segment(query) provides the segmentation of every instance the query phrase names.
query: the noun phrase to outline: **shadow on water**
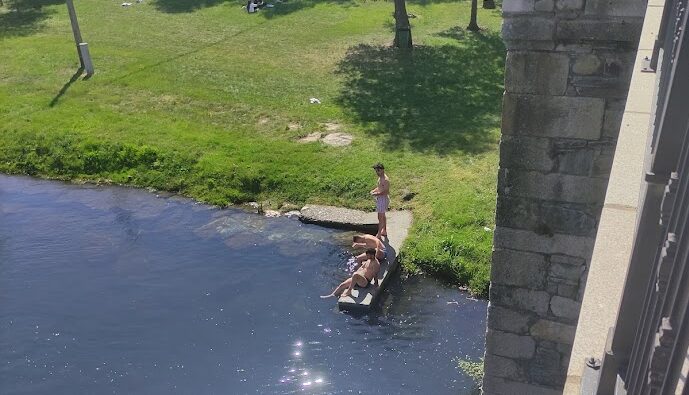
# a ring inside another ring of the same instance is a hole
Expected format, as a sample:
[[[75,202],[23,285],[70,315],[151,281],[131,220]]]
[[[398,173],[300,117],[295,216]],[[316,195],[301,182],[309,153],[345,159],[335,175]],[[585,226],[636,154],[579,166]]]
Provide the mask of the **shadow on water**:
[[[351,48],[338,66],[337,73],[343,77],[344,81],[338,102],[374,135],[381,135],[389,149],[409,148],[418,151],[448,154],[459,151],[470,153],[481,152],[491,148],[497,140],[503,79],[505,49],[499,33],[487,31],[469,33],[458,27],[436,34],[441,37],[453,39],[453,43],[437,46],[418,46],[408,54],[383,46],[359,45]]]
[[[350,323],[349,331],[382,342],[392,339],[400,340],[410,344],[427,337],[427,328],[421,324],[425,321],[424,314],[434,315],[435,311],[431,310],[424,312],[418,309],[419,298],[423,299],[422,295],[414,292],[427,292],[428,288],[423,285],[423,276],[402,276],[402,270],[397,270],[389,280],[389,286],[383,291],[374,307],[368,312],[354,312],[346,311],[345,313],[361,323],[360,324]],[[473,386],[461,389],[457,394],[462,395],[481,395],[481,390],[479,384],[475,382]],[[379,331],[371,331],[370,327],[376,327]],[[420,317],[411,317],[415,314],[420,314]]]
[[[0,39],[16,36],[25,36],[35,33],[42,28],[43,22],[55,12],[44,7],[65,3],[60,0],[5,0],[4,7],[0,6]]]
[[[402,269],[398,268],[391,276],[388,280],[388,285],[381,293],[377,301],[370,311],[343,311],[347,314],[356,319],[362,320],[368,324],[384,327],[391,327],[393,333],[395,329],[391,324],[384,319],[388,316],[395,316],[399,314],[413,310],[409,308],[409,289],[416,289],[422,278],[421,276],[413,276],[407,277],[402,275]]]

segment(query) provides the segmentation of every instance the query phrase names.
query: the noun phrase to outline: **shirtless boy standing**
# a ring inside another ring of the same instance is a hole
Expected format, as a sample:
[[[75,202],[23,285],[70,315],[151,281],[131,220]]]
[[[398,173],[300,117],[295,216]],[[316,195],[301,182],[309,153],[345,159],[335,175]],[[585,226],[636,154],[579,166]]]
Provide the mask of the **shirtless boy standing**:
[[[354,286],[357,285],[363,288],[368,286],[372,282],[377,281],[377,276],[380,269],[380,264],[376,258],[376,249],[371,248],[366,251],[367,260],[362,264],[351,277],[342,282],[331,294],[321,296],[321,298],[327,298],[339,295],[341,292],[343,296],[349,296]]]
[[[389,199],[388,195],[389,191],[389,180],[385,173],[383,164],[379,162],[374,165],[373,168],[379,178],[377,186],[369,193],[376,197],[376,209],[379,223],[376,237],[382,240],[383,237],[387,237],[386,218],[386,212],[389,206]]]
[[[352,248],[365,248],[367,249],[372,248],[376,248],[376,259],[381,260],[387,258],[387,252],[385,244],[378,238],[368,234],[362,234],[353,236],[353,241]],[[365,252],[355,257],[356,261],[360,263],[367,259]]]

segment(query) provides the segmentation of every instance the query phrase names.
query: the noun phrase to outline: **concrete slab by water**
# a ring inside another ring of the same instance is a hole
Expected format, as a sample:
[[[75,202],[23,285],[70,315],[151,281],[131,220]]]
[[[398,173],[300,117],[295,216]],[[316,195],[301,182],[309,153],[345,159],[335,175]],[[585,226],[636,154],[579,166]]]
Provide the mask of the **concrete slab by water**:
[[[341,310],[351,310],[366,311],[376,304],[379,296],[389,283],[392,274],[398,267],[398,252],[407,235],[412,222],[412,214],[408,211],[394,211],[387,213],[387,225],[388,237],[385,241],[388,253],[388,258],[381,262],[381,269],[378,275],[378,285],[370,285],[363,289],[357,286],[352,291],[352,295],[347,297],[340,297],[337,304]],[[311,205],[304,207],[301,211],[301,220],[306,223],[317,224],[323,226],[375,234],[377,230],[377,214],[331,206]]]

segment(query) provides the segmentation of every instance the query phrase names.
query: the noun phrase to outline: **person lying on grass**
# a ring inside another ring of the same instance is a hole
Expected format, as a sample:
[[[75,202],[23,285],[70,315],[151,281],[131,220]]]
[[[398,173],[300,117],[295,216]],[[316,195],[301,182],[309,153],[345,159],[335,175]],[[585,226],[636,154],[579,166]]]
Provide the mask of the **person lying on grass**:
[[[376,257],[379,261],[387,258],[387,253],[386,246],[381,240],[374,236],[367,234],[353,236],[353,241],[352,248],[376,248]],[[365,252],[355,257],[356,261],[360,263],[366,260],[366,254]]]
[[[365,253],[367,260],[362,263],[361,265],[352,276],[344,281],[334,289],[332,293],[327,295],[321,296],[321,298],[327,298],[337,296],[341,293],[341,296],[349,296],[354,286],[357,285],[362,288],[367,287],[372,282],[377,281],[377,276],[380,269],[380,264],[376,258],[376,249],[372,248],[368,248]]]

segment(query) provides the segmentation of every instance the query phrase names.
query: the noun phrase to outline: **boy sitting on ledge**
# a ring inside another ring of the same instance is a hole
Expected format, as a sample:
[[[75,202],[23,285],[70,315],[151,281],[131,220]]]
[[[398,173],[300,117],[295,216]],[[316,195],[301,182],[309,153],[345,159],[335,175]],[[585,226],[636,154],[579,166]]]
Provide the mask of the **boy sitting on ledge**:
[[[355,284],[362,288],[368,287],[369,284],[373,282],[377,282],[377,276],[380,269],[380,264],[376,257],[377,250],[374,248],[368,248],[365,253],[367,260],[362,263],[352,276],[344,281],[330,294],[322,296],[320,298],[327,298],[337,296],[342,292],[342,296],[349,296]]]

